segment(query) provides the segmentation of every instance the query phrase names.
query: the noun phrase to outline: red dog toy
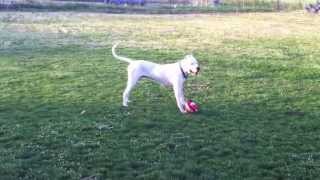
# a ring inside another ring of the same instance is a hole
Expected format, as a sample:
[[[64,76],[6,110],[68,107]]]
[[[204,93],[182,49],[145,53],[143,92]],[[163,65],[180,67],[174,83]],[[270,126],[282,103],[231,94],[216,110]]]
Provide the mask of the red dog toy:
[[[185,106],[186,111],[190,113],[198,112],[199,110],[199,106],[194,102],[192,100],[188,100]]]

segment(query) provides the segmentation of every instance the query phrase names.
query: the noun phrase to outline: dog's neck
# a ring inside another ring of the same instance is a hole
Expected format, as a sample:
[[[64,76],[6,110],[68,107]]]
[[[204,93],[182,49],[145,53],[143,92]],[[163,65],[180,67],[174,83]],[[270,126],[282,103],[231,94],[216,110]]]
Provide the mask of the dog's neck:
[[[185,79],[189,78],[188,77],[188,73],[185,72],[181,64],[181,61],[179,61],[179,67],[184,78]]]

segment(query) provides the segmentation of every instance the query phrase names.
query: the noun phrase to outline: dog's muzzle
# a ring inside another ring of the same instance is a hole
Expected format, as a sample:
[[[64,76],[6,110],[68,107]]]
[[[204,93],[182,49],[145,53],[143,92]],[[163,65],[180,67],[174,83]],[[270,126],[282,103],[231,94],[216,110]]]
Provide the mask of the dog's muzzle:
[[[197,71],[195,73],[197,76],[200,71],[200,67],[197,67]]]

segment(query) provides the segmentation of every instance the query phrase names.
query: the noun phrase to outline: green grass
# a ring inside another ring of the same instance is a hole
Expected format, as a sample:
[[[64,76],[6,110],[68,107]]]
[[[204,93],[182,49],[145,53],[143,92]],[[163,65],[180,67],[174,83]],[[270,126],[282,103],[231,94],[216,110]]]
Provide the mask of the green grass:
[[[301,13],[232,14],[173,16],[112,15],[83,13],[15,13],[0,13],[0,175],[1,179],[192,179],[318,179],[320,172],[320,112],[320,76],[319,17]],[[118,40],[124,41],[120,46],[119,53],[130,57],[149,59],[161,63],[173,62],[191,50],[199,60],[203,70],[199,76],[188,79],[185,89],[187,98],[195,100],[200,106],[201,111],[196,114],[183,115],[179,113],[171,90],[145,80],[133,92],[129,109],[121,107],[121,96],[126,80],[126,65],[114,59],[111,54],[111,45]]]

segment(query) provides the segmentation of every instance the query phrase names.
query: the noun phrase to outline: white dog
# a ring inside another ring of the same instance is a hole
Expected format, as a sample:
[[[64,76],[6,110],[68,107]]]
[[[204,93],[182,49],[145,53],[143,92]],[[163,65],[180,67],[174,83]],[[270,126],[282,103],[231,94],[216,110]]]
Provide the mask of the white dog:
[[[179,109],[182,113],[186,113],[185,105],[186,101],[185,101],[183,88],[184,86],[184,82],[187,78],[189,74],[197,75],[200,70],[198,62],[192,55],[188,55],[183,59],[175,63],[167,64],[158,64],[151,62],[143,60],[133,60],[129,58],[120,56],[116,54],[115,50],[118,44],[115,44],[112,48],[112,53],[114,57],[118,59],[129,63],[128,69],[128,79],[126,88],[123,94],[123,106],[128,106],[130,92],[139,80],[143,77],[148,78],[157,82],[165,86],[172,86],[174,91],[175,96],[177,105]]]

